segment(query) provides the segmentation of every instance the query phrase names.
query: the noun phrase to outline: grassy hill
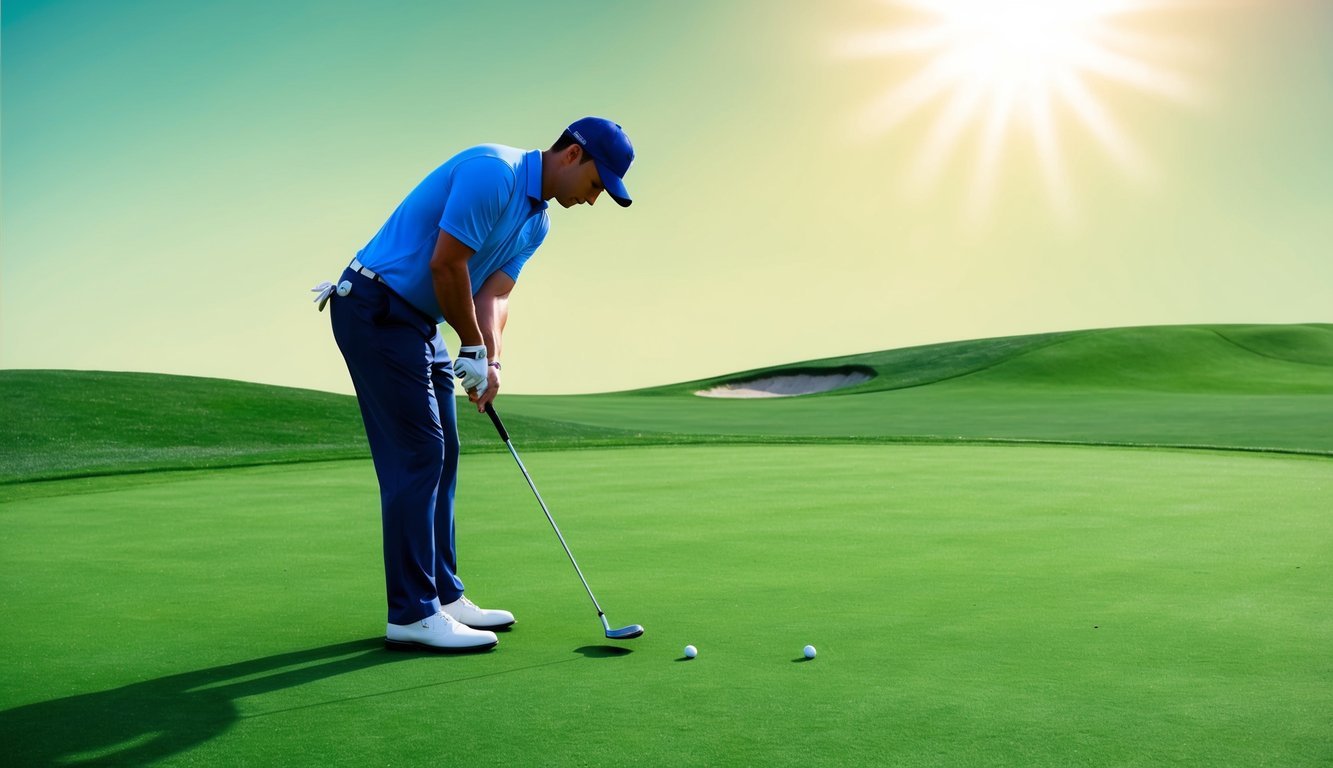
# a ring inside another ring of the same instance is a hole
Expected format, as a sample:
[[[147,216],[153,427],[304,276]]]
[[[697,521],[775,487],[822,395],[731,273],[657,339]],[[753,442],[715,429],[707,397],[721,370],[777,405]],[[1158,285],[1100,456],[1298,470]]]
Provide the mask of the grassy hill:
[[[505,407],[531,417],[650,433],[665,432],[741,440],[956,441],[1030,441],[1250,449],[1333,454],[1333,325],[1284,326],[1177,326],[1095,330],[935,345],[780,366],[650,390],[586,397],[512,398]],[[721,400],[691,396],[692,391],[791,371],[834,371],[850,366],[875,369],[877,377],[857,386],[818,395],[762,400]]]
[[[852,367],[873,369],[877,375],[872,381],[821,396],[839,396],[906,389],[965,377],[974,382],[1098,389],[1203,392],[1329,392],[1333,387],[1333,324],[1296,325],[1229,325],[1153,326],[1076,331],[942,343],[769,367],[628,393],[682,395],[722,384],[745,381],[793,371],[814,372]]]
[[[527,449],[696,442],[883,441],[1035,441],[1270,450],[1333,455],[1333,324],[1145,327],[1068,332],[937,344],[785,365],[632,392],[571,396],[505,396],[499,407],[519,447]],[[368,453],[354,397],[222,380],[134,373],[0,370],[0,402],[4,402],[6,428],[0,435],[0,483],[114,473],[365,457]],[[719,400],[695,397],[695,390],[787,372],[836,370],[852,366],[875,372],[870,382],[820,395],[764,400]],[[460,427],[466,451],[501,451],[488,420],[461,406]]]
[[[0,400],[4,402],[6,428],[0,434],[0,482],[177,468],[181,469],[354,457],[368,454],[354,398],[335,394],[214,379],[153,374],[46,370],[0,370]]]

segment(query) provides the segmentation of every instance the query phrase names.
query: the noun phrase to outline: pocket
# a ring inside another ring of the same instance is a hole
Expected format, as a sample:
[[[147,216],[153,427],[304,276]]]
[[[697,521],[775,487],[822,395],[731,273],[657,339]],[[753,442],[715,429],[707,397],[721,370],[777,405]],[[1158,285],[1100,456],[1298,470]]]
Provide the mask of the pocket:
[[[382,326],[389,309],[385,293],[375,284],[356,274],[351,280],[353,289],[345,296],[332,296],[330,303],[330,313],[333,330],[340,347],[346,342],[357,343],[357,339],[363,339],[370,328]]]
[[[363,280],[353,281],[353,288],[347,296],[337,297],[335,301],[341,310],[347,311],[361,322],[373,325],[381,325],[389,312],[387,297],[377,284]]]
[[[380,285],[372,281],[365,292],[371,294],[372,300],[367,302],[370,322],[377,325],[387,324],[391,310],[390,302],[391,294]]]
[[[384,316],[380,324],[385,325],[396,325],[411,328],[419,332],[427,342],[437,333],[437,328],[432,319],[427,316],[396,293],[384,286],[380,286],[385,305]]]

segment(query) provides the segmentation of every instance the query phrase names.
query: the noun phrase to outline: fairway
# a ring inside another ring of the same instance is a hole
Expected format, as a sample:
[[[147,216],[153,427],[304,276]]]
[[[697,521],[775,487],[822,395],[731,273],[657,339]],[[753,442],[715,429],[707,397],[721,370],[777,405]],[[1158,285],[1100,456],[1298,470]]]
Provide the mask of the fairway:
[[[514,610],[519,622],[492,654],[454,659],[384,653],[377,491],[368,460],[72,480],[21,486],[0,509],[4,524],[0,600],[8,620],[1,647],[10,669],[0,695],[0,735],[13,764],[417,764],[434,752],[440,765],[602,765],[621,761],[661,765],[1315,765],[1331,759],[1328,712],[1333,711],[1333,582],[1328,500],[1333,493],[1333,466],[1323,457],[1071,446],[753,445],[536,452],[524,458],[613,624],[643,623],[643,639],[612,645],[534,500],[508,455],[465,455],[460,492],[460,560],[470,596]],[[819,647],[817,660],[798,660],[806,642]],[[698,659],[680,659],[687,642],[699,647]]]

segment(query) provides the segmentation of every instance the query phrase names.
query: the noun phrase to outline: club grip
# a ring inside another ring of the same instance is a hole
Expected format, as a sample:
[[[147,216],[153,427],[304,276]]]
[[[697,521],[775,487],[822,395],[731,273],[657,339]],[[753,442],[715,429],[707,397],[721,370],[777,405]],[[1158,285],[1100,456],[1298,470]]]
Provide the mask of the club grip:
[[[488,403],[485,407],[485,411],[490,418],[501,438],[504,442],[508,443],[510,439],[508,434],[500,418],[494,409],[492,404]]]

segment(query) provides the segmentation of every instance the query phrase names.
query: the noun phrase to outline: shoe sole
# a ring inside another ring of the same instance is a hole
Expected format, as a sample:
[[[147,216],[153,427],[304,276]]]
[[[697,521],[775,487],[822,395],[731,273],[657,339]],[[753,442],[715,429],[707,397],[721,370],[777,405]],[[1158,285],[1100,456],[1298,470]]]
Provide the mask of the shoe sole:
[[[386,638],[384,644],[387,650],[399,652],[425,652],[439,654],[463,654],[484,652],[492,650],[498,645],[498,641],[485,645],[458,647],[450,647],[436,646],[410,641],[399,641]]]
[[[475,630],[494,631],[507,630],[515,624],[514,620],[507,623],[491,625],[475,625],[463,623],[465,624],[463,625]]]

